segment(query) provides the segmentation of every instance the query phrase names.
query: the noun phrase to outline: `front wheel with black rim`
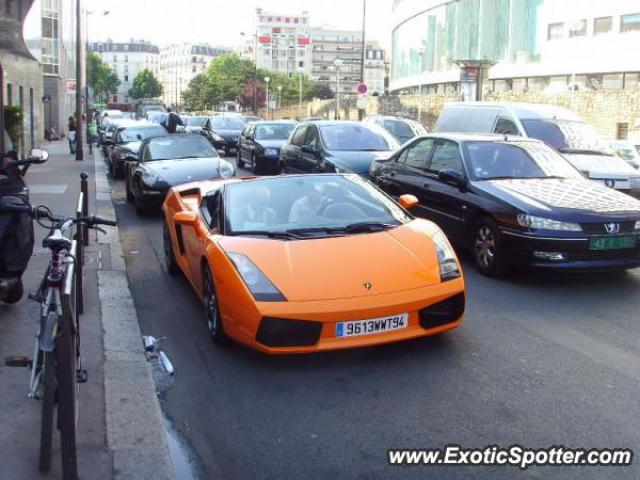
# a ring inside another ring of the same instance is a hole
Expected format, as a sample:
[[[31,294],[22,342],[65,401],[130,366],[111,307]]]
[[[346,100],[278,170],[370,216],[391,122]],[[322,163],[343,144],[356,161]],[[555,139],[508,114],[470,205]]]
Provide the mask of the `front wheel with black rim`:
[[[177,275],[180,273],[180,269],[177,263],[173,249],[168,224],[165,218],[163,225],[163,238],[164,258],[165,266],[169,274],[173,275]]]
[[[503,240],[501,235],[494,220],[488,217],[484,217],[478,221],[474,229],[473,246],[473,257],[476,268],[483,274],[488,276],[495,277],[505,276],[508,269],[504,249]]]
[[[3,293],[2,297],[2,301],[8,304],[14,304],[18,302],[22,297],[24,292],[22,279],[18,279],[14,284],[7,288],[7,290]]]
[[[129,202],[133,202],[134,198],[131,188],[129,176],[128,174],[126,177],[125,185],[126,195],[126,200]]]
[[[277,170],[278,175],[285,175],[287,174],[287,170],[285,164],[282,162],[280,162]]]
[[[145,215],[148,211],[148,206],[142,195],[140,184],[136,184],[136,186],[132,193],[133,197],[133,201],[136,213],[139,215]]]
[[[241,157],[241,152],[239,148],[237,151],[236,158],[236,162],[237,168],[241,169],[242,168],[244,167],[244,163]]]
[[[210,338],[217,344],[224,344],[228,342],[228,338],[224,330],[216,295],[212,274],[208,267],[203,267],[203,302],[205,317]]]
[[[251,157],[251,171],[255,176],[258,172],[258,167],[257,167],[255,154],[252,154]]]
[[[49,471],[51,464],[51,455],[53,424],[53,420],[55,405],[56,378],[55,371],[56,366],[54,352],[40,352],[44,357],[42,376],[43,393],[41,398],[42,404],[41,433],[39,459],[39,470],[44,473]]]

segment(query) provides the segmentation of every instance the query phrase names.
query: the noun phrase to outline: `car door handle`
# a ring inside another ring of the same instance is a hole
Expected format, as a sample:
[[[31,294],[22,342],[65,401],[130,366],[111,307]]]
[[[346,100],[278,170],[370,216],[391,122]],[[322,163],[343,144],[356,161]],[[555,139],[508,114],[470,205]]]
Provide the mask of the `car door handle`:
[[[390,173],[389,171],[389,176],[394,177],[396,176],[396,172],[392,171]]]
[[[430,188],[430,184],[429,183],[425,183],[421,186],[425,189],[429,189]]]

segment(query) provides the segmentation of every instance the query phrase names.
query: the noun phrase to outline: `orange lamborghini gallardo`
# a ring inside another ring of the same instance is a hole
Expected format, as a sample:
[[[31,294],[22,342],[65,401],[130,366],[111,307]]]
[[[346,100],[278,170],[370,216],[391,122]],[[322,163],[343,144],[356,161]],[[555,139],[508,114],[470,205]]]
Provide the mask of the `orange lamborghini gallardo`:
[[[460,264],[446,237],[436,225],[426,220],[415,218],[407,211],[418,202],[411,194],[400,197],[399,204],[358,175],[321,174],[252,178],[238,178],[192,183],[171,189],[164,203],[164,251],[167,270],[171,273],[184,273],[204,305],[204,315],[210,336],[218,343],[231,339],[267,353],[299,353],[382,344],[445,332],[461,325],[465,304],[465,288]]]

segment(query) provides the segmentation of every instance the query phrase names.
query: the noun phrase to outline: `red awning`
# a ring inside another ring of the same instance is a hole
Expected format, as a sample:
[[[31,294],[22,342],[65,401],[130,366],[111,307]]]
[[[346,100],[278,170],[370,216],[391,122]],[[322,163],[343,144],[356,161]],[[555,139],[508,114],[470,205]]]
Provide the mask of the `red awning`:
[[[261,43],[270,43],[271,41],[271,37],[267,36],[262,36],[258,37],[258,42]]]
[[[310,38],[300,37],[298,39],[298,44],[301,45],[309,45],[310,43]]]

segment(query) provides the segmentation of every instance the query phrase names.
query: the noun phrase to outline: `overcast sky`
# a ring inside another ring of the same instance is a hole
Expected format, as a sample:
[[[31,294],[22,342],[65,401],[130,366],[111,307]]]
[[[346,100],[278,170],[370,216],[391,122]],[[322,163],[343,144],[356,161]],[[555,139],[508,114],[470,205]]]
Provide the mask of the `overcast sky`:
[[[132,38],[148,40],[161,46],[185,42],[205,42],[213,45],[232,46],[242,43],[241,31],[251,33],[256,7],[261,7],[269,12],[295,15],[306,9],[309,13],[311,26],[328,24],[351,29],[360,29],[362,21],[362,0],[108,0],[86,0],[87,9],[96,13],[89,16],[89,41],[101,41],[110,38],[116,41],[126,41]],[[367,39],[376,39],[385,47],[390,47],[390,22],[391,0],[367,0]],[[109,15],[100,15],[106,8],[110,11]]]

